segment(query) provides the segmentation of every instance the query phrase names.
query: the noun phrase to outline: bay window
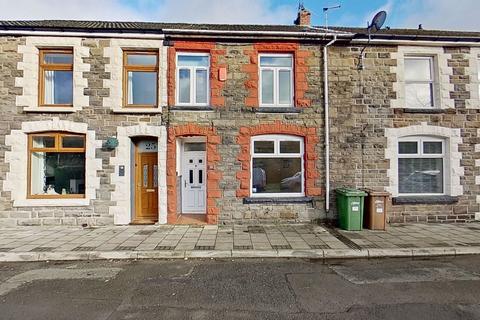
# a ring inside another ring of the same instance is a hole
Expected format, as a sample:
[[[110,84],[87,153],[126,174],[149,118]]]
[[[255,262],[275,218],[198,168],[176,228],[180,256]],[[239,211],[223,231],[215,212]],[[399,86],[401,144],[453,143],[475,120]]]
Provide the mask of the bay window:
[[[433,137],[423,136],[417,137],[406,137],[399,140],[398,145],[398,191],[400,195],[440,195],[445,193],[445,140]]]
[[[266,107],[289,107],[293,106],[293,58],[291,54],[262,54],[259,56],[260,76],[260,105]]]
[[[73,50],[69,49],[40,49],[39,53],[40,59],[40,63],[39,68],[40,72],[39,79],[39,106],[73,106]]]
[[[158,94],[157,95],[158,81],[158,52],[152,51],[124,51],[124,106],[129,107],[156,107]]]
[[[304,165],[303,161],[304,151],[304,143],[303,138],[294,136],[282,135],[263,135],[253,137],[251,143],[251,192],[252,196],[300,196],[304,194]]]
[[[49,133],[38,133],[29,135],[29,181],[28,194],[30,198],[83,198],[85,195],[85,135],[55,132]]]
[[[177,56],[177,64],[176,77],[177,81],[176,88],[176,100],[178,105],[185,106],[207,106],[209,102],[209,76],[210,58],[208,53],[179,53]]]
[[[431,108],[435,106],[435,97],[434,90],[435,78],[433,65],[434,59],[433,57],[416,56],[406,56],[404,61],[405,69],[405,88],[406,108]]]

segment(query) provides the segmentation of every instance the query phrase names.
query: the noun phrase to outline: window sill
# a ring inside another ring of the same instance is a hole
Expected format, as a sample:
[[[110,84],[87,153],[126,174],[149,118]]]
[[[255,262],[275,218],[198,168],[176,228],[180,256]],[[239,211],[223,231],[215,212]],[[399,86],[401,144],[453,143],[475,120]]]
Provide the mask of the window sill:
[[[314,200],[310,197],[274,197],[276,198],[270,197],[248,197],[243,199],[243,203],[246,204],[288,204],[305,203],[309,203],[313,201]]]
[[[33,113],[73,113],[78,110],[78,108],[72,107],[27,107],[23,109],[24,112]]]
[[[162,113],[162,109],[161,107],[155,108],[129,108],[123,107],[125,108],[113,109],[112,111],[113,113],[124,114],[158,114]]]
[[[394,113],[400,113],[400,114],[404,113],[415,114],[455,114],[456,110],[452,108],[447,109],[435,108],[428,109],[408,108],[396,108]]]
[[[90,204],[90,200],[85,198],[77,199],[71,198],[73,199],[31,199],[15,200],[13,204],[14,207],[68,207],[89,206]]]
[[[453,204],[458,202],[458,197],[449,196],[445,195],[441,195],[437,196],[401,196],[392,198],[392,205],[409,205],[430,204],[434,205],[439,204]]]
[[[210,106],[173,106],[169,108],[169,111],[214,111],[214,108]]]
[[[259,108],[254,110],[258,113],[300,113],[300,109],[299,108],[291,107],[259,107]]]

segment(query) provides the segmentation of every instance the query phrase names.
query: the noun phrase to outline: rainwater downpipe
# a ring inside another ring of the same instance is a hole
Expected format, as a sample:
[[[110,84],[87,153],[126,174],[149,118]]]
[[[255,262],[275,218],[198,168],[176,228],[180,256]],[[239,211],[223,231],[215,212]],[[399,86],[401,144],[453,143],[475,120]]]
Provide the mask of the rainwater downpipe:
[[[324,79],[324,112],[325,120],[324,118],[325,126],[325,198],[325,208],[327,215],[330,209],[330,154],[329,131],[329,93],[328,70],[328,47],[338,40],[335,34],[333,38],[330,42],[328,42],[323,48]]]

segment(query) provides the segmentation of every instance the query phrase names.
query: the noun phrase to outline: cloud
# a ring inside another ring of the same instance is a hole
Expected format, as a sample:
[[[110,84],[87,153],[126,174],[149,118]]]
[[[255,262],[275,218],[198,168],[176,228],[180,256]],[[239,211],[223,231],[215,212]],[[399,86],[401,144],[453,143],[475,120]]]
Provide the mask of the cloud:
[[[424,0],[420,1],[416,0],[408,0],[401,4],[400,10],[405,17],[399,26],[409,28],[417,28],[420,23],[426,29],[469,30],[480,31],[480,19],[477,17],[480,10],[480,1],[476,0]]]
[[[0,0],[0,19],[5,20],[65,19],[88,20],[142,20],[142,16],[117,0],[30,0]]]
[[[63,19],[90,20],[148,21],[214,23],[248,23],[271,24],[291,24],[296,16],[296,5],[275,5],[274,0],[163,0],[60,0],[0,0],[0,19],[5,20]]]

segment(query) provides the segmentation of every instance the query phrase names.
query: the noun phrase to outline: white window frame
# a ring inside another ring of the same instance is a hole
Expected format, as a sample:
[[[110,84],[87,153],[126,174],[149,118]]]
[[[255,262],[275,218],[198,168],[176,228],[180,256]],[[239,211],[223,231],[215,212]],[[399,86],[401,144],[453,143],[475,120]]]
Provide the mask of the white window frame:
[[[405,55],[404,58],[405,61],[410,59],[425,60],[429,61],[430,71],[430,80],[427,81],[423,80],[409,80],[405,79],[405,92],[407,91],[406,89],[409,84],[430,84],[432,89],[431,90],[431,99],[432,105],[429,107],[419,107],[411,106],[407,105],[407,102],[405,98],[405,107],[411,109],[427,109],[427,108],[431,109],[438,108],[437,97],[437,92],[436,94],[437,88],[436,76],[435,63],[435,57],[427,55],[418,55],[412,54],[410,55]],[[404,72],[406,75],[406,70]]]
[[[210,102],[210,70],[211,58],[209,53],[187,52],[177,52],[176,57],[176,105],[181,106],[208,106]],[[196,103],[196,70],[206,70],[207,74],[207,98],[206,103]],[[190,103],[180,103],[180,89],[179,82],[180,76],[179,74],[181,69],[188,69],[190,72]],[[179,66],[178,61],[179,56],[199,56],[208,57],[208,67],[199,67],[191,66],[189,67]]]
[[[446,141],[445,139],[432,136],[406,136],[408,137],[399,138],[397,144],[397,173],[398,188],[397,192],[399,196],[439,196],[447,194],[447,170],[449,162],[449,159],[447,159],[446,146]],[[443,184],[442,188],[443,192],[441,193],[400,193],[400,183],[398,170],[399,164],[399,160],[405,158],[412,158],[416,159],[421,158],[438,158],[442,159],[443,171],[443,176],[442,180]],[[442,142],[442,154],[424,154],[424,142]],[[413,154],[400,154],[399,150],[399,146],[401,142],[417,142],[417,153]]]
[[[285,135],[262,135],[251,137],[250,176],[250,193],[251,197],[257,197],[261,198],[272,197],[300,197],[305,195],[305,174],[304,143],[304,138],[299,136]],[[301,193],[253,193],[253,181],[252,177],[253,169],[253,158],[301,158],[301,173],[302,171],[301,189]],[[280,153],[280,141],[296,141],[300,142],[300,153]],[[257,141],[274,141],[274,153],[254,153],[254,143]]]
[[[258,58],[259,74],[259,99],[261,107],[293,107],[294,95],[294,58],[293,54],[259,54]],[[263,103],[262,98],[262,81],[263,83],[262,74],[262,70],[272,70],[274,74],[273,83],[273,93],[274,95],[272,104]],[[287,104],[283,104],[279,103],[279,71],[290,71],[290,102]],[[290,67],[262,67],[260,62],[262,57],[286,57],[291,58],[291,63],[292,63]]]

